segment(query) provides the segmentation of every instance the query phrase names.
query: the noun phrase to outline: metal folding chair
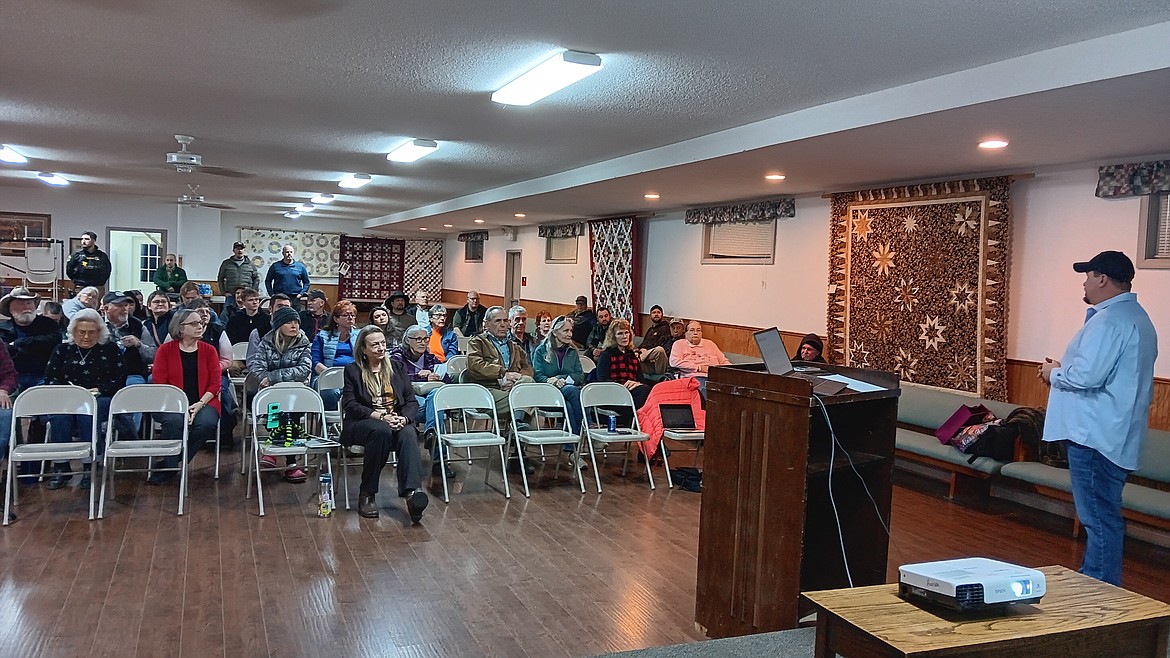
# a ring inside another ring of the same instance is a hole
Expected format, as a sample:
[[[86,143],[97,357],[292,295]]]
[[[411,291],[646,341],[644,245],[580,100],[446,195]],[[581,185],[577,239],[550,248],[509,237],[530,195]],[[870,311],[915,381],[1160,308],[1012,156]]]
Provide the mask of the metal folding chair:
[[[495,413],[495,402],[490,392],[480,384],[448,384],[433,392],[435,413],[444,412],[449,422],[436,423],[436,432],[439,442],[453,448],[460,447],[468,449],[469,457],[471,448],[496,446],[499,450],[501,474],[503,478],[505,498],[510,498],[510,490],[506,472],[506,463],[504,447],[507,442],[499,432],[499,423]],[[491,418],[485,430],[470,430],[465,423],[463,431],[455,432],[449,423],[452,413],[485,409]],[[443,477],[444,502],[449,504],[449,495],[447,478]],[[446,472],[446,457],[444,451],[440,449],[439,454],[443,472]],[[485,470],[485,485],[491,472],[490,463],[491,457],[489,453]]]
[[[530,408],[559,409],[559,426],[549,429],[516,430],[517,423],[510,423],[512,434],[520,461],[520,470],[523,480],[525,497],[530,497],[529,485],[523,458],[524,454],[523,445],[560,445],[576,441],[579,437],[568,430],[566,403],[562,394],[555,386],[547,383],[521,383],[513,386],[509,393],[509,405],[512,418],[516,417],[517,413]],[[583,478],[579,468],[572,468],[576,471],[581,493],[585,493]]]
[[[252,460],[246,460],[247,468],[254,472],[259,506],[259,516],[265,516],[263,493],[260,476],[261,469],[259,461],[262,456],[282,457],[304,455],[306,462],[309,454],[325,454],[327,462],[327,470],[331,472],[330,449],[312,449],[304,445],[287,447],[261,442],[258,433],[258,419],[262,416],[266,417],[269,403],[280,402],[280,413],[303,414],[301,425],[306,425],[311,416],[315,416],[324,428],[325,415],[321,398],[316,391],[302,384],[296,383],[285,383],[275,385],[259,390],[253,399],[251,416],[252,420]],[[245,472],[247,478],[246,499],[251,497],[252,476]],[[287,466],[279,465],[269,471],[284,470]],[[321,438],[312,436],[306,431],[304,439]]]
[[[622,475],[626,474],[629,461],[629,443],[644,443],[650,437],[641,431],[631,394],[623,385],[615,382],[595,382],[586,385],[581,391],[580,395],[583,417],[578,454],[587,444],[592,464],[598,493],[603,492],[594,449],[594,442],[606,445],[618,443],[626,444]],[[614,407],[628,407],[632,416],[632,427],[619,429],[612,433],[608,431],[608,417],[616,414]],[[646,470],[651,490],[655,487],[649,458],[646,462]],[[650,453],[643,444],[643,453]]]
[[[186,415],[189,406],[185,392],[174,386],[162,384],[142,384],[129,386],[118,391],[111,400],[105,439],[105,451],[103,461],[103,474],[97,518],[103,518],[107,484],[114,497],[113,478],[116,467],[116,459],[143,457],[148,459],[180,455],[181,461],[180,466],[174,469],[161,469],[148,467],[137,469],[121,469],[116,472],[148,472],[160,470],[173,470],[180,473],[180,482],[177,515],[183,516],[188,477],[188,425],[183,423],[182,435],[179,439],[163,440],[115,440],[114,421],[115,414],[135,413],[165,413]]]
[[[16,465],[23,462],[45,461],[50,460],[63,461],[93,459],[97,452],[98,432],[97,401],[91,392],[78,386],[68,385],[43,385],[29,388],[18,395],[13,404],[6,484],[3,525],[8,526],[12,504],[17,502],[16,477],[40,477],[40,474],[18,475]],[[47,415],[51,414],[91,416],[91,441],[87,443],[65,443],[17,444],[18,430],[21,418]],[[91,486],[89,498],[89,520],[94,520],[95,490]],[[97,465],[91,460],[89,471],[92,480]],[[73,475],[85,473],[84,469],[63,474]]]

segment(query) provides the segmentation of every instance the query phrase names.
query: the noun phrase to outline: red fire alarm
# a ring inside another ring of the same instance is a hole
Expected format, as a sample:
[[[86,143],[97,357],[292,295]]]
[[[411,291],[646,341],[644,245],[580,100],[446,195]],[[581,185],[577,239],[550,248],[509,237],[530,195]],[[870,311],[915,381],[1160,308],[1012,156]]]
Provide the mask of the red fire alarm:
[[[522,287],[527,285],[527,278],[526,276],[522,276],[522,284],[521,282]]]

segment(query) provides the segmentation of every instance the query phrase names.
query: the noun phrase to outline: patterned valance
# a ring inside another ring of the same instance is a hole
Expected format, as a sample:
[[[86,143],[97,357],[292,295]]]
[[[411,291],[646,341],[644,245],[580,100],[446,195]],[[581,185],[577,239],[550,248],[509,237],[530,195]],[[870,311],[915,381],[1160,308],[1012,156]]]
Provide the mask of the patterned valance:
[[[485,230],[477,231],[459,233],[456,239],[460,242],[480,242],[488,240],[489,236],[489,232]]]
[[[1099,180],[1096,192],[1097,197],[1139,196],[1170,191],[1170,160],[1149,162],[1099,166]]]
[[[538,226],[538,235],[542,238],[561,238],[578,237],[585,234],[585,222],[571,222],[573,223],[551,224],[542,224]]]
[[[687,210],[684,223],[691,224],[750,223],[757,223],[795,217],[795,205],[793,197],[744,204],[707,207]]]

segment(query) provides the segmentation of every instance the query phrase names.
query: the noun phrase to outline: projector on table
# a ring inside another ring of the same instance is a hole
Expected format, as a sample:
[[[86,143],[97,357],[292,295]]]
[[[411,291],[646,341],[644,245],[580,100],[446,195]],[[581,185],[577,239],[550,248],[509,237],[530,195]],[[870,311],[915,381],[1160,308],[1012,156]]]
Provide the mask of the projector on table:
[[[899,567],[899,596],[911,601],[925,601],[961,612],[1004,608],[1009,605],[1039,602],[1045,593],[1046,579],[1041,571],[990,559],[976,557],[905,565]]]

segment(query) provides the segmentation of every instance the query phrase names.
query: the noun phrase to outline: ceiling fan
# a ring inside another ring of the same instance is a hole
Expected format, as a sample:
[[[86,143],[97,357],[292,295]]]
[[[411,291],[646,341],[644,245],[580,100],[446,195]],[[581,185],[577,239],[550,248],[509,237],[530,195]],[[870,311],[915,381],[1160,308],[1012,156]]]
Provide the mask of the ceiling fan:
[[[166,166],[171,167],[179,173],[199,173],[238,178],[253,178],[255,174],[224,167],[203,165],[202,156],[187,149],[194,140],[194,137],[186,135],[174,135],[180,146],[180,150],[166,154]]]
[[[197,207],[226,210],[236,209],[232,206],[223,204],[208,202],[204,195],[198,193],[199,185],[192,184],[188,186],[190,192],[182,195],[173,203],[187,206],[193,208]]]

